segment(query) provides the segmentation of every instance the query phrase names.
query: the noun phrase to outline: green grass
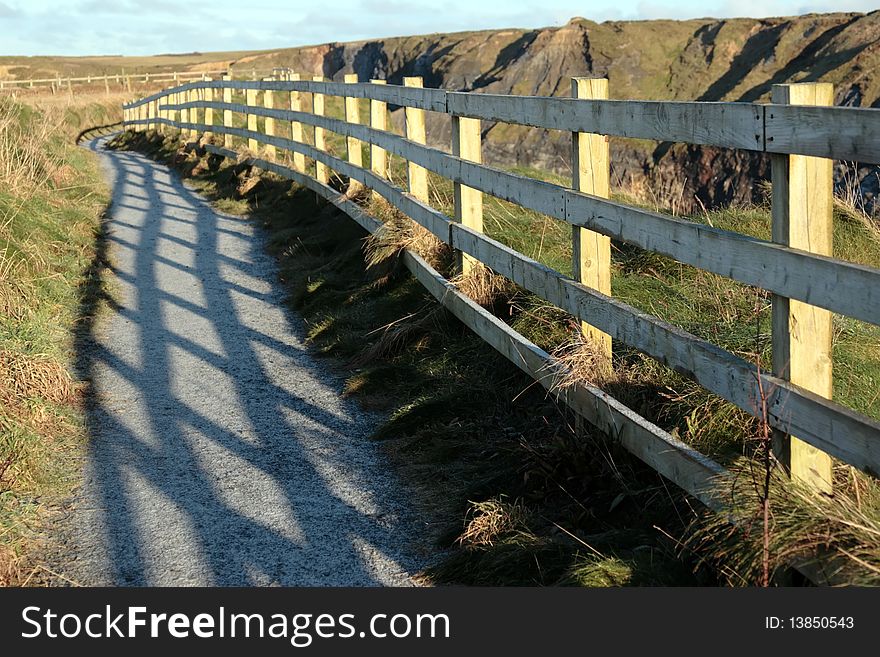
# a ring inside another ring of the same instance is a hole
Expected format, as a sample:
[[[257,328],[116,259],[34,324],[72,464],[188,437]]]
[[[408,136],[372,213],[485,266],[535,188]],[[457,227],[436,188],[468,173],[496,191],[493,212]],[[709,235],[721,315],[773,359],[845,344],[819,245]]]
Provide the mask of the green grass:
[[[0,583],[18,583],[35,573],[33,546],[41,535],[52,508],[71,491],[79,473],[77,458],[85,436],[78,387],[67,374],[74,362],[73,330],[80,318],[88,285],[85,277],[92,263],[100,216],[110,199],[92,154],[73,145],[73,138],[85,126],[104,123],[115,112],[106,105],[34,108],[0,100],[0,148],[5,153],[15,152],[16,166],[0,172],[0,472]]]

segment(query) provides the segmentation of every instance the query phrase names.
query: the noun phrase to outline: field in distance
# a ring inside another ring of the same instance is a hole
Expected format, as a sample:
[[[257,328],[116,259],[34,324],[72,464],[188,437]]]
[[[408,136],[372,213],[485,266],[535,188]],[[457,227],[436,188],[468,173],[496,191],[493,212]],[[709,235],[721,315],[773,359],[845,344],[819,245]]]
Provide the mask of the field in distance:
[[[155,74],[173,72],[223,70],[235,65],[246,66],[252,58],[265,53],[267,51],[232,51],[224,52],[169,54],[162,54],[150,56],[92,56],[78,57],[56,56],[0,56],[0,79],[8,80],[39,79],[115,75],[124,71],[130,74]]]

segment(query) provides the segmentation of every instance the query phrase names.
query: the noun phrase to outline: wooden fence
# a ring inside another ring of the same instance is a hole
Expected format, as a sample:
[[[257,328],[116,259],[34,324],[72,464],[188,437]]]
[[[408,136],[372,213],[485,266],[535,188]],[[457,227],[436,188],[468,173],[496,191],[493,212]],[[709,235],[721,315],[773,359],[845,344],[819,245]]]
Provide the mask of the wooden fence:
[[[607,100],[607,81],[574,79],[573,98],[525,97],[453,92],[422,87],[420,78],[406,78],[404,86],[360,82],[352,75],[339,82],[293,78],[284,80],[240,81],[227,79],[184,84],[124,105],[124,126],[136,129],[180,130],[190,141],[208,133],[207,151],[238,160],[232,137],[247,140],[251,164],[302,184],[341,208],[370,233],[382,223],[328,184],[328,169],[370,189],[458,252],[463,269],[477,261],[581,320],[598,348],[610,351],[611,341],[620,341],[652,357],[774,427],[777,453],[793,475],[822,490],[830,490],[832,456],[876,476],[880,471],[880,423],[831,400],[831,319],[834,312],[880,326],[880,270],[831,257],[832,159],[880,163],[880,110],[830,107],[831,84],[775,85],[771,104]],[[606,135],[713,145],[772,154],[772,242],[608,200],[609,159]],[[610,286],[610,242],[612,238],[772,293],[773,372],[767,372],[731,352],[614,298]],[[726,475],[722,467],[595,387],[585,384],[558,390],[554,384],[565,371],[558,361],[468,298],[417,255],[407,252],[403,258],[414,275],[443,305],[502,354],[643,461],[712,508],[720,508],[718,478]],[[572,132],[574,176],[571,188],[522,176],[480,163],[481,121],[502,122]],[[573,226],[574,277],[568,277],[482,234],[483,192],[563,221]],[[449,114],[452,122],[452,153],[425,146],[425,115],[427,111]],[[429,205],[426,169],[454,182],[455,214],[451,218]],[[387,179],[387,152],[408,160],[407,190]],[[405,107],[405,137],[387,130],[387,104]],[[326,152],[323,131],[332,131],[347,138],[347,160]],[[345,121],[324,115],[324,97],[345,97]],[[359,123],[358,102],[370,101],[370,125]],[[291,122],[290,139],[275,135],[275,121]],[[276,148],[293,153],[292,167],[276,161]],[[315,127],[314,146],[303,141],[302,125]],[[370,144],[370,167],[362,163],[361,143]],[[303,94],[313,94],[312,112],[304,111]],[[245,116],[244,127],[234,127],[235,113]],[[244,93],[245,103],[233,102],[233,92]],[[257,116],[265,118],[264,131],[257,131]],[[285,108],[275,100],[284,91]]]
[[[141,84],[143,85],[172,82],[176,83],[199,79],[206,80],[228,74],[229,70],[195,71],[184,71],[153,73],[126,73],[124,69],[119,73],[103,75],[94,75],[74,77],[66,76],[58,76],[51,78],[27,79],[0,79],[0,91],[13,91],[19,89],[30,89],[49,88],[54,92],[66,89],[72,91],[73,86],[94,85],[103,85],[109,94],[111,84],[117,85],[123,90],[131,91],[133,85]],[[240,69],[235,72],[238,77],[250,77],[255,80],[259,76],[270,74],[268,71],[253,69]]]

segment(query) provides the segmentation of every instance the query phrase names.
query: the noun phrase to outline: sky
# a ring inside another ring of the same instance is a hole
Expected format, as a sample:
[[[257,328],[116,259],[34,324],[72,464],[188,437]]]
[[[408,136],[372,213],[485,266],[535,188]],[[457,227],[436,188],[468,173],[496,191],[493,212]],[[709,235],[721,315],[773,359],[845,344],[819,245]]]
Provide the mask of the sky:
[[[743,16],[760,17],[836,11],[871,11],[878,8],[880,0],[432,0],[324,0],[297,1],[261,0],[213,0],[209,3],[162,0],[71,0],[67,2],[48,0],[0,0],[0,55],[146,55],[173,52],[264,49],[402,35],[506,27],[540,27],[562,25],[575,15],[597,21],[665,18],[726,17]]]

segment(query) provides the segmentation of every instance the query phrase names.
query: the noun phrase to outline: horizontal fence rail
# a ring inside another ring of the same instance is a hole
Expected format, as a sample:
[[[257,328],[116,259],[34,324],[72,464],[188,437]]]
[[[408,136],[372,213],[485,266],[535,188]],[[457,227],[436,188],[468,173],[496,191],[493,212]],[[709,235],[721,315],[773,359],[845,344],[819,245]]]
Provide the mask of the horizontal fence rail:
[[[337,82],[262,80],[215,80],[180,85],[125,105],[129,109],[177,93],[199,88],[269,91],[294,91],[370,99],[447,114],[549,129],[717,146],[775,153],[799,154],[865,163],[880,163],[880,145],[876,137],[880,128],[880,108],[809,107],[726,102],[699,102],[596,100],[551,97],[511,96],[456,92],[434,89],[364,83],[349,84]]]
[[[359,123],[356,107],[347,105],[346,120],[303,110],[299,93],[359,99],[451,115],[457,140],[464,134],[460,121],[497,121],[570,132],[643,138],[763,151],[774,154],[774,172],[791,157],[806,156],[880,162],[880,110],[774,104],[655,102],[501,96],[382,84],[293,80],[220,80],[186,83],[125,105],[125,126],[175,128],[194,140],[204,134],[225,144],[206,142],[208,152],[238,160],[232,137],[247,141],[251,164],[300,183],[336,204],[369,232],[380,230],[382,224],[345,196],[305,171],[305,157],[348,178],[352,187],[363,185],[453,248],[610,336],[688,377],[720,397],[821,452],[876,475],[880,472],[880,422],[837,403],[784,368],[767,373],[739,356],[548,267],[484,235],[479,227],[458,221],[432,207],[410,179],[409,192],[390,182],[382,171],[361,163],[360,142],[405,159],[411,167],[427,169],[463,188],[476,190],[566,222],[576,230],[588,230],[773,293],[775,352],[779,330],[789,339],[790,326],[777,326],[777,298],[808,308],[825,309],[880,326],[880,270],[799,248],[778,237],[777,222],[784,215],[775,196],[790,193],[788,177],[774,194],[774,238],[771,242],[615,202],[599,195],[529,178],[424,145],[424,133],[394,134],[381,119],[380,129]],[[491,345],[601,429],[618,438],[627,449],[709,506],[718,508],[712,482],[724,474],[723,468],[597,389],[583,383],[561,392],[554,387],[562,368],[559,362],[462,294],[417,255],[405,253],[406,266],[439,301]],[[302,142],[302,125],[344,136],[349,144],[348,160],[325,151],[322,138],[313,145]],[[299,126],[292,139],[274,134],[277,121]],[[276,162],[276,148],[294,153],[294,169]],[[290,109],[275,106],[273,92],[290,92]],[[232,102],[231,89],[246,93],[247,103]],[[246,115],[246,127],[233,127],[231,116]],[[257,130],[256,116],[267,120],[263,133]],[[258,143],[267,148],[265,157],[253,152]]]

